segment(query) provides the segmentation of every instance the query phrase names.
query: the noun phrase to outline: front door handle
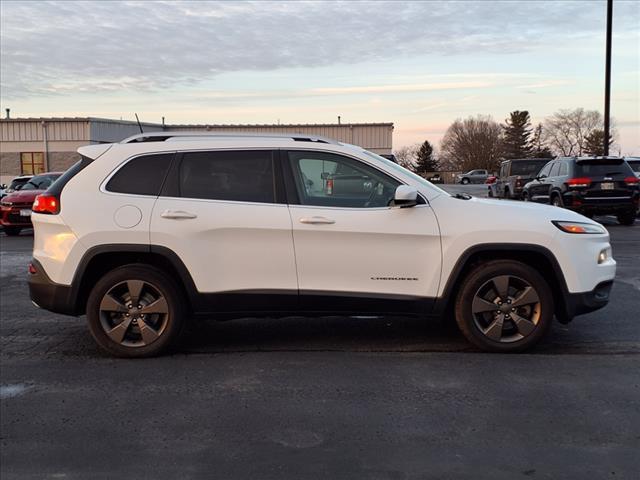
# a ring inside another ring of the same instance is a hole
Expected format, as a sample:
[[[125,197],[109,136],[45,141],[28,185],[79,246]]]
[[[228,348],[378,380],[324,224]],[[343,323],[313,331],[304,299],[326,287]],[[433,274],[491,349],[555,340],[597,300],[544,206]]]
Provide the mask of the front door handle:
[[[192,219],[197,218],[197,215],[189,212],[178,210],[168,210],[163,211],[160,217],[170,219]]]
[[[314,216],[312,217],[304,217],[299,219],[300,223],[307,224],[334,224],[335,220],[324,217],[318,216]]]

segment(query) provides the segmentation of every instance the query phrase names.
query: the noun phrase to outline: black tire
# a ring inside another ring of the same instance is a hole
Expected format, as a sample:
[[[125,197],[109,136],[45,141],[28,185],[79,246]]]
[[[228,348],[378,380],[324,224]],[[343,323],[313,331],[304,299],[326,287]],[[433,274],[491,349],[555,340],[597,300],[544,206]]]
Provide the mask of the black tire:
[[[495,260],[478,265],[466,275],[458,291],[455,304],[455,316],[457,324],[464,335],[472,344],[487,352],[521,352],[533,347],[545,336],[551,325],[554,314],[554,302],[552,292],[548,284],[537,270],[520,262],[508,260]],[[500,303],[502,298],[498,295],[490,302],[480,295],[484,291],[489,292],[481,295],[490,295],[499,292],[492,280],[508,277],[506,302]],[[512,308],[511,301],[515,304],[523,300],[527,286],[532,287],[537,303],[528,303]],[[485,308],[481,313],[474,313],[474,309],[478,311]],[[496,306],[486,310],[493,302]],[[515,298],[509,297],[512,292]]]
[[[505,188],[503,194],[503,198],[506,199],[510,199],[510,193],[508,188]]]
[[[17,236],[21,233],[22,227],[7,226],[4,226],[3,228],[6,235],[9,236]]]
[[[620,224],[629,226],[634,224],[635,222],[636,215],[635,211],[631,210],[630,211],[622,213],[617,214],[617,219]]]
[[[562,197],[558,194],[556,193],[551,195],[551,197],[550,201],[551,205],[562,208],[564,208]]]
[[[470,180],[467,178],[462,178],[461,183],[461,184],[466,185],[470,183]]]
[[[521,196],[523,201],[525,202],[529,202],[529,200],[530,202],[528,193],[529,192],[523,191]]]
[[[492,198],[494,197],[492,188],[490,186],[488,189],[488,198]]]
[[[187,315],[186,303],[180,289],[170,277],[161,270],[144,264],[129,264],[110,271],[97,282],[91,291],[87,303],[87,318],[90,331],[100,348],[114,356],[128,358],[138,358],[155,356],[167,351],[182,334]],[[131,285],[138,285],[143,284],[137,297],[142,308],[138,310],[139,305],[131,305],[135,310],[112,310],[104,308],[103,301],[107,299],[107,294],[117,300],[118,308],[123,307],[127,308],[129,300],[121,300],[132,290]],[[165,300],[161,309],[167,313],[149,313],[146,321],[141,318],[147,316],[145,309],[151,309],[161,297]],[[106,332],[109,327],[112,333],[117,326],[122,333],[122,339],[119,344]],[[115,294],[119,289],[124,292],[122,298]],[[151,335],[152,340],[148,341],[144,334]],[[119,328],[125,324],[125,320],[129,321],[124,328]]]

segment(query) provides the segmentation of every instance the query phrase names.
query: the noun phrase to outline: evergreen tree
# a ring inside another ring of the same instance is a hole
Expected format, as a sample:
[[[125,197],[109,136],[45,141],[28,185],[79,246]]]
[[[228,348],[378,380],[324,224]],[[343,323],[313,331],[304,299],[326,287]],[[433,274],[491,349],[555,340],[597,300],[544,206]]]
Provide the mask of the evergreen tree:
[[[531,128],[530,117],[528,111],[513,111],[505,121],[505,125],[502,125],[503,135],[503,142],[504,154],[506,159],[512,159],[529,157],[531,154],[531,147],[530,142]]]
[[[433,172],[438,171],[439,167],[435,156],[433,147],[427,139],[418,150],[416,157],[415,166],[415,173],[422,175],[424,175],[429,172]]]
[[[555,158],[552,152],[543,140],[543,127],[540,122],[535,128],[533,134],[533,138],[531,142],[531,149],[530,156],[533,158]]]
[[[604,155],[604,130],[600,129],[596,129],[591,132],[585,139],[584,152],[585,155],[594,156],[600,156]],[[609,141],[609,146],[611,147],[613,140],[610,136]]]

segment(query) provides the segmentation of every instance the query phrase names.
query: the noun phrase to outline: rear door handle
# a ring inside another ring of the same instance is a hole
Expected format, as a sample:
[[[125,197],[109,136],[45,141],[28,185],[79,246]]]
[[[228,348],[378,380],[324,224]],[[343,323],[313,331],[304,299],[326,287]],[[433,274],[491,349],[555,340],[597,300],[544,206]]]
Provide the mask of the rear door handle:
[[[314,216],[312,217],[304,217],[299,219],[300,223],[307,224],[334,224],[335,220],[324,217],[318,216]]]
[[[192,219],[197,218],[197,215],[189,212],[178,210],[168,210],[163,211],[160,217],[170,219]]]

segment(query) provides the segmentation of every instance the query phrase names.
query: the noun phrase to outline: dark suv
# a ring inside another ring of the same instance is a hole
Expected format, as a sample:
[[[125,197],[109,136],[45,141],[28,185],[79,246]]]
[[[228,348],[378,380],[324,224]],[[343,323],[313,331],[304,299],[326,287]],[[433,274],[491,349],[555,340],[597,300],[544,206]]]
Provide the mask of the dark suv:
[[[524,185],[534,179],[543,166],[549,161],[549,159],[533,158],[527,158],[523,159],[513,159],[502,161],[500,171],[497,180],[488,186],[489,190],[489,197],[501,197],[509,199],[511,198],[520,199]]]
[[[536,179],[526,184],[523,190],[523,199],[546,203],[571,209],[587,216],[598,214],[615,214],[621,224],[630,225],[634,223],[640,197],[639,188],[640,181],[626,161],[619,157],[571,157],[555,159],[546,164],[539,173]]]

